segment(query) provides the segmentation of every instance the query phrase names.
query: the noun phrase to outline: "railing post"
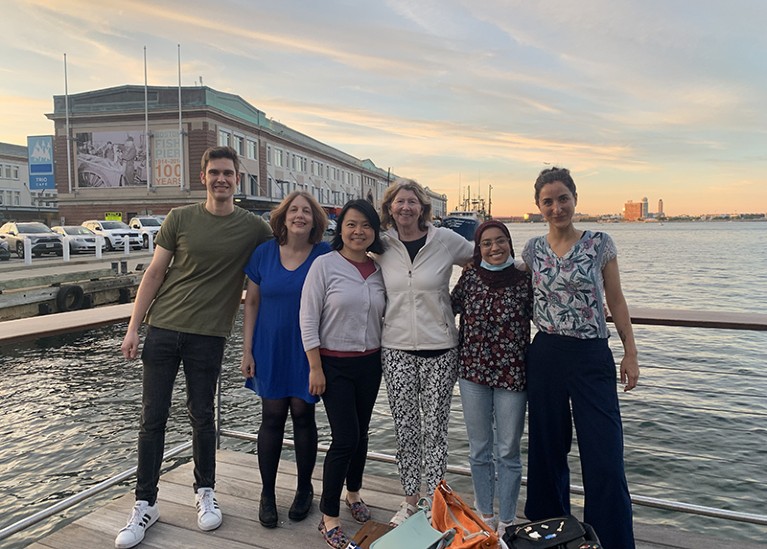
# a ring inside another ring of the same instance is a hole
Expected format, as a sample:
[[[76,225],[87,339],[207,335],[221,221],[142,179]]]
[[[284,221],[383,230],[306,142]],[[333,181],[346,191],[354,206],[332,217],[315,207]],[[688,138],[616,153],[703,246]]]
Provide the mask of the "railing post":
[[[220,371],[217,382],[216,397],[216,410],[215,414],[216,428],[216,445],[217,449],[220,449],[221,431],[221,425],[222,417],[221,410],[222,400],[221,396],[222,378]]]
[[[25,236],[23,239],[24,259],[24,264],[28,266],[32,264],[32,248],[31,239]]]

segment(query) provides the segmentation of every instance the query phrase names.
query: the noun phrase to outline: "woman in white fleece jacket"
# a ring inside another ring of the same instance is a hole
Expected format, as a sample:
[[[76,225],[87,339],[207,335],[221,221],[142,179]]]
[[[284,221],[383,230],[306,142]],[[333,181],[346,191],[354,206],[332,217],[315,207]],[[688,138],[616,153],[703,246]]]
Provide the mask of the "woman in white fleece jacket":
[[[397,459],[405,500],[389,523],[396,527],[416,511],[416,504],[420,496],[422,466],[429,496],[433,492],[446,471],[448,446],[447,430],[452,392],[457,378],[458,360],[457,348],[458,334],[450,301],[449,284],[453,266],[466,264],[472,259],[473,245],[456,233],[448,229],[434,227],[431,223],[431,203],[423,188],[416,181],[399,179],[384,193],[381,220],[385,232],[382,237],[387,252],[375,258],[382,270],[387,296],[387,302],[382,338],[383,371],[398,444]]]

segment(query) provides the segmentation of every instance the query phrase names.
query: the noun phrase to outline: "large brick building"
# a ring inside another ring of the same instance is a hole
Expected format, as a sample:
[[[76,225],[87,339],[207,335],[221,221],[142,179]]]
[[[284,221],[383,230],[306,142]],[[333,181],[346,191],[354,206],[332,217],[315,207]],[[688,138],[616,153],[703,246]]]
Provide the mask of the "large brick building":
[[[205,192],[200,180],[199,158],[207,147],[226,144],[235,148],[241,156],[241,184],[235,199],[239,205],[256,212],[268,211],[292,190],[301,189],[312,193],[331,214],[351,198],[366,198],[379,208],[382,195],[394,175],[378,167],[370,159],[360,160],[273,120],[238,96],[205,87],[148,87],[127,85],[54,98],[54,112],[47,115],[55,124],[54,154],[60,218],[66,224],[78,224],[88,218],[103,218],[108,214],[119,214],[123,220],[142,214],[164,214],[172,207],[204,200]],[[69,164],[67,143],[66,106],[67,100],[69,113]]]

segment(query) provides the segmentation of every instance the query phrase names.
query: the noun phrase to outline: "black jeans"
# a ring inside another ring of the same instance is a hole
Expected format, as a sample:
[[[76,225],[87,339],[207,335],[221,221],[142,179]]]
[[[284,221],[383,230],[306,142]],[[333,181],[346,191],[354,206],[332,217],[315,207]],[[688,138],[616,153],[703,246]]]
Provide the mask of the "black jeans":
[[[153,327],[149,327],[141,356],[143,363],[143,388],[141,421],[138,442],[138,461],[136,491],[136,500],[147,500],[151,506],[156,501],[165,441],[165,431],[171,403],[173,387],[179,366],[182,362],[186,381],[186,404],[193,432],[193,447],[195,490],[200,487],[214,487],[215,477],[216,433],[214,410],[214,399],[217,381],[220,372],[225,342],[225,337],[191,334]]]
[[[326,381],[326,389],[322,397],[331,429],[332,442],[324,461],[323,472],[323,490],[320,502],[320,511],[326,515],[333,517],[339,516],[340,499],[345,481],[348,491],[356,492],[361,489],[368,445],[368,430],[373,409],[379,390],[382,374],[380,351],[361,357],[341,358],[322,356],[322,366]]]

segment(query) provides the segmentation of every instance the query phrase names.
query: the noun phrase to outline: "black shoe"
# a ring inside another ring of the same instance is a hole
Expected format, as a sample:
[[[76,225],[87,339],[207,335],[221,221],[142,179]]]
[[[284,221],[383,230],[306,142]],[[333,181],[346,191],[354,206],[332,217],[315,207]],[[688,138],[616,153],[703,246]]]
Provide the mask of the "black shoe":
[[[262,526],[266,528],[275,528],[278,524],[278,517],[275,496],[269,496],[262,494],[259,505],[259,521]]]
[[[303,491],[297,490],[294,497],[292,504],[289,510],[289,518],[294,521],[300,521],[305,519],[311,511],[314,493],[312,487],[307,491]]]

